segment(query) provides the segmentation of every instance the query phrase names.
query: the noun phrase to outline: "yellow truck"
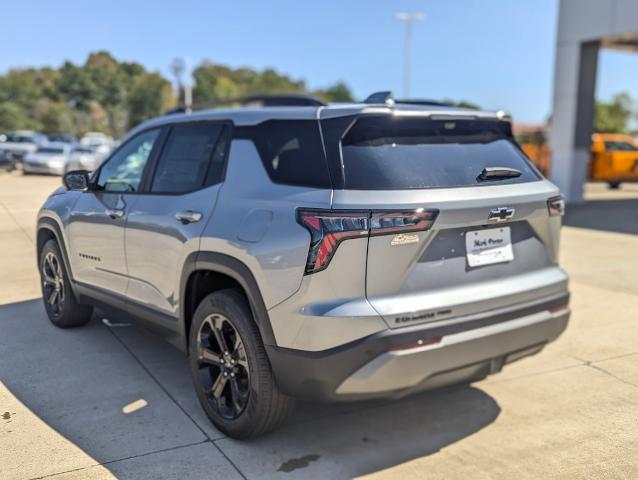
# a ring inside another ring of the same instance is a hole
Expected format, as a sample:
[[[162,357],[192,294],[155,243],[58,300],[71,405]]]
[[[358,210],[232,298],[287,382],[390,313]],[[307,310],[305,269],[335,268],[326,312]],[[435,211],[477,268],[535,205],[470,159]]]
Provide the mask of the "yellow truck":
[[[592,180],[607,182],[612,189],[617,189],[622,182],[634,182],[638,181],[638,143],[631,136],[620,134],[596,133],[592,137],[590,172],[589,176]]]
[[[591,154],[588,169],[588,180],[606,182],[612,189],[616,189],[624,182],[638,182],[638,142],[628,135],[623,134],[595,133],[592,137]],[[544,138],[539,135],[533,137],[529,135],[520,135],[519,140],[522,149],[534,164],[545,175],[549,175],[550,165],[550,154],[549,147]]]

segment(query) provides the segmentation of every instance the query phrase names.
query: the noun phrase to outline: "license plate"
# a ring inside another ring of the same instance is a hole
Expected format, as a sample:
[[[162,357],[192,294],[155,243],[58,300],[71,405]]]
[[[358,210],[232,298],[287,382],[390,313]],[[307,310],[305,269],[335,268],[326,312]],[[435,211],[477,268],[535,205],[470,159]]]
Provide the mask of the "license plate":
[[[467,232],[465,236],[466,244],[466,254],[469,267],[475,267],[512,261],[514,257],[511,240],[511,232],[510,227],[503,227]]]

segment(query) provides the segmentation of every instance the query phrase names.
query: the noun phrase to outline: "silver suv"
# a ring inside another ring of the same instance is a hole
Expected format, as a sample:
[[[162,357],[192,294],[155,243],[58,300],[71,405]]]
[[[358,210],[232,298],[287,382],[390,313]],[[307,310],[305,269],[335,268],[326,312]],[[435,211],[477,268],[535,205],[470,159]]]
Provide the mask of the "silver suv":
[[[508,116],[425,104],[393,102],[324,105],[308,100],[307,105],[245,108],[166,115],[138,126],[94,173],[68,172],[61,187],[48,198],[37,218],[37,249],[45,308],[53,325],[69,328],[87,323],[95,307],[111,318],[130,319],[146,324],[189,355],[195,389],[205,411],[217,428],[235,438],[252,438],[278,427],[292,408],[294,397],[326,401],[390,398],[454,383],[474,381],[501,370],[503,365],[540,351],[566,328],[569,316],[567,275],[558,265],[559,230],[565,205],[556,187],[540,175],[513,140]]]

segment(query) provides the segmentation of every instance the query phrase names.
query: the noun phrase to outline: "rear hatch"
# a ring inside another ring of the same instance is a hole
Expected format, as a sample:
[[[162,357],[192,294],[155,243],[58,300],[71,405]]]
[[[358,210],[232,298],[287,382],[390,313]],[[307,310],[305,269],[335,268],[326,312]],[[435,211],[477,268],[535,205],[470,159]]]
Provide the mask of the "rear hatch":
[[[509,307],[520,307],[564,295],[567,287],[565,274],[557,265],[558,236],[562,203],[556,198],[558,190],[537,172],[511,138],[509,123],[496,119],[439,115],[432,117],[390,114],[360,116],[349,123],[339,141],[343,188],[334,189],[333,210],[370,210],[371,227],[367,253],[366,294],[368,301],[392,328],[459,317]],[[409,221],[410,212],[427,213],[433,221],[420,228]],[[375,221],[382,234],[375,235]],[[554,209],[547,208],[551,198]]]

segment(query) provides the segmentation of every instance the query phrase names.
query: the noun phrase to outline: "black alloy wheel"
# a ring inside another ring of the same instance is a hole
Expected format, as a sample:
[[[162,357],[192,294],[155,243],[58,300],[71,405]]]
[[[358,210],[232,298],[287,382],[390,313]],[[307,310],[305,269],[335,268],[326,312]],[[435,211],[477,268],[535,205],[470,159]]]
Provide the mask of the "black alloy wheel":
[[[48,304],[51,315],[57,318],[61,316],[64,309],[65,295],[66,287],[65,289],[64,277],[60,261],[54,252],[47,252],[42,263],[42,277],[44,297],[44,301]]]
[[[250,370],[244,344],[236,328],[226,316],[215,313],[205,318],[200,327],[197,337],[197,353],[198,379],[211,407],[223,418],[227,420],[233,420],[239,417],[247,406],[250,395]]]

